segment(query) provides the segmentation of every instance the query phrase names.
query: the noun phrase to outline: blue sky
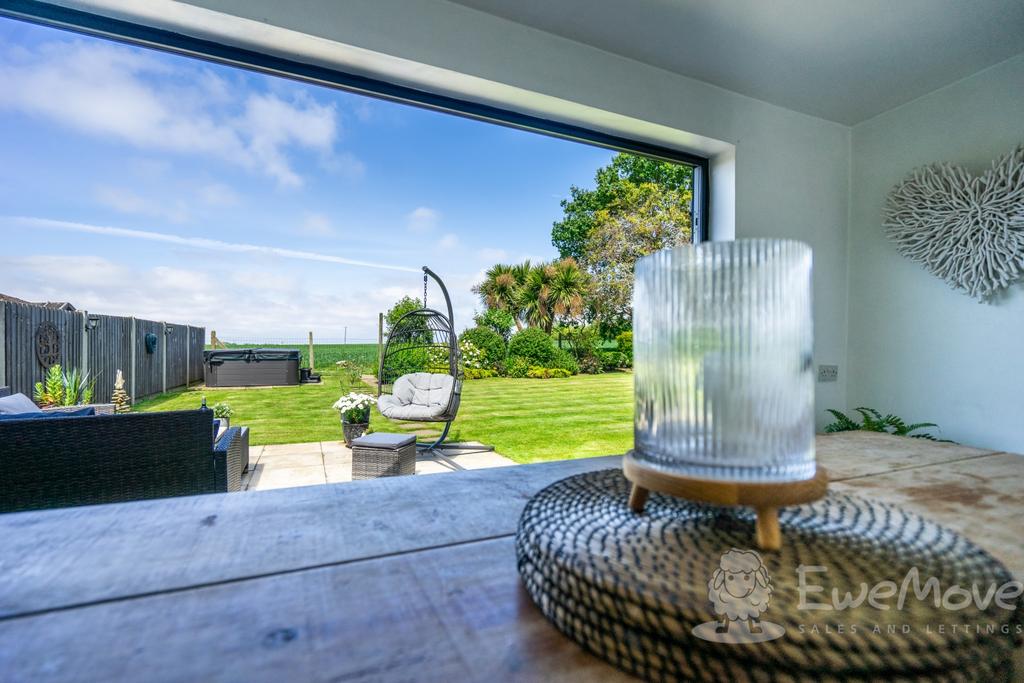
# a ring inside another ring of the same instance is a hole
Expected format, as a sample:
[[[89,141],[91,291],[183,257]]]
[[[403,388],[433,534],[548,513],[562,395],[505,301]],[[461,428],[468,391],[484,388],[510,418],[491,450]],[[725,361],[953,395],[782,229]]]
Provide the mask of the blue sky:
[[[594,171],[611,160],[611,151],[521,131],[8,20],[0,18],[0,292],[31,300],[66,300],[91,311],[203,325],[225,338],[252,341],[302,338],[310,328],[325,338],[375,339],[377,314],[404,294],[422,293],[420,265],[428,265],[445,278],[454,298],[458,327],[468,325],[476,302],[469,288],[493,262],[554,258],[549,232],[570,185],[592,186]]]

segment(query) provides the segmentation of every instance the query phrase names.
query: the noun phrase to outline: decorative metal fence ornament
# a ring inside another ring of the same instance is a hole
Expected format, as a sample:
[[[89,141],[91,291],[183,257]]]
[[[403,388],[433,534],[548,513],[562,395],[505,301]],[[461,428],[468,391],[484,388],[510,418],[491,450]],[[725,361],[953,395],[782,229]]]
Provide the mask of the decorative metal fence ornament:
[[[43,321],[38,324],[35,334],[36,350],[36,355],[39,362],[42,367],[47,369],[60,361],[60,333],[57,327],[51,322],[47,321]]]
[[[992,163],[992,167],[981,176],[974,176],[964,168],[947,163],[935,164],[916,169],[889,193],[882,226],[901,254],[919,263],[952,286],[983,302],[989,302],[993,296],[1024,277],[1024,144]]]

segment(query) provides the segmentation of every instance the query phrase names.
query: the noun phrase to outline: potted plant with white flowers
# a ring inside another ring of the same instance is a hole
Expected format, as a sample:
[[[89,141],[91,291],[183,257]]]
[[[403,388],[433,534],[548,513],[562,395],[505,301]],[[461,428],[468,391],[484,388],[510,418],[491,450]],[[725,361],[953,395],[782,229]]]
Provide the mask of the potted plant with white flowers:
[[[369,426],[370,408],[376,402],[372,395],[351,392],[337,400],[332,407],[339,411],[342,426],[345,445],[351,448],[352,440],[364,435]]]

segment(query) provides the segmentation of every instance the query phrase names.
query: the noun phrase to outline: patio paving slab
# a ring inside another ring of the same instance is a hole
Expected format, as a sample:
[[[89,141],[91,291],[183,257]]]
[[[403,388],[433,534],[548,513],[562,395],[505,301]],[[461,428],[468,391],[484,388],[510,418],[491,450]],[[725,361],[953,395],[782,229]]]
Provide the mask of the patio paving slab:
[[[255,491],[351,481],[351,468],[352,452],[340,441],[330,441],[258,446],[250,450],[250,471],[242,476],[242,489]],[[444,451],[445,457],[421,454],[416,463],[416,475],[447,473],[456,471],[511,466],[516,462],[491,451],[481,451],[482,443],[468,442]]]
[[[272,455],[263,455],[260,460],[261,463],[276,470],[281,469],[306,467],[323,465],[323,456],[318,452],[300,451],[292,454],[284,453],[279,453]]]
[[[282,488],[290,488],[313,485],[318,485],[327,483],[325,471],[322,464],[314,466],[283,468],[268,468],[255,472],[251,482],[249,490],[266,490]]]
[[[322,454],[322,448],[320,442],[309,442],[307,443],[285,444],[268,445],[263,447],[262,457],[267,457],[281,455],[289,455],[315,453]]]

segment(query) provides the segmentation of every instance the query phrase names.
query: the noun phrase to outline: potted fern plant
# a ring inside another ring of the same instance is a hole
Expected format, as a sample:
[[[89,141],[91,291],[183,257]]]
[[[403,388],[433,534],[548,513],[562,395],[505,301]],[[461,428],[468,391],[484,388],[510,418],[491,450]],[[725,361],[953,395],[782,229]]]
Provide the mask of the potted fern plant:
[[[370,409],[375,400],[372,395],[351,392],[334,403],[333,408],[339,411],[343,432],[344,444],[350,448],[353,440],[363,435],[369,427]]]

